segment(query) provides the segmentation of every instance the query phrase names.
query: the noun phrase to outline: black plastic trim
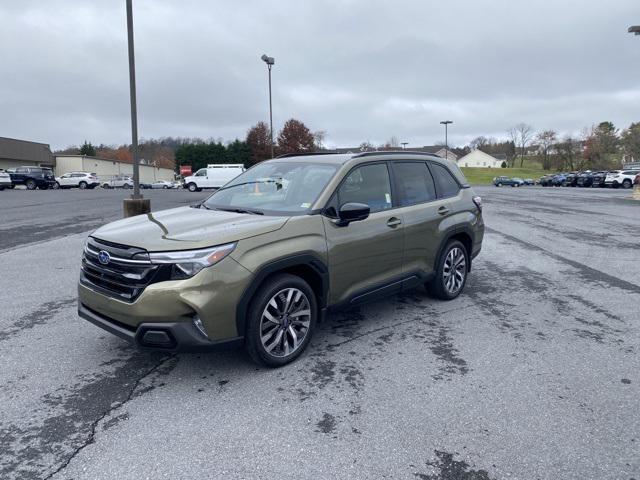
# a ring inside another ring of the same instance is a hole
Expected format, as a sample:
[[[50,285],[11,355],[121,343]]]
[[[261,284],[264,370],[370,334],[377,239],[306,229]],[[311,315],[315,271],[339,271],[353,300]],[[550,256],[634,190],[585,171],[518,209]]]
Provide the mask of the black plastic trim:
[[[320,277],[322,284],[322,292],[316,292],[319,309],[319,320],[324,319],[324,310],[326,309],[329,286],[329,273],[324,261],[314,254],[310,252],[290,256],[273,261],[261,267],[255,274],[251,282],[242,295],[240,300],[236,308],[236,323],[237,333],[240,335],[244,334],[246,326],[246,318],[249,304],[253,296],[264,280],[270,275],[293,267],[304,266],[312,268]]]
[[[456,227],[453,227],[446,232],[445,236],[438,249],[438,251],[434,261],[434,272],[437,268],[437,265],[440,258],[446,245],[452,237],[458,234],[463,233],[468,235],[471,239],[471,251],[466,252],[469,258],[468,271],[472,271],[471,270],[472,259],[478,255],[473,256],[473,247],[475,244],[475,235],[473,231],[470,227],[466,226],[460,226]]]
[[[78,307],[78,315],[82,318],[107,331],[123,339],[141,349],[148,350],[155,350],[171,352],[202,352],[224,350],[241,346],[244,341],[244,337],[234,337],[218,341],[213,341],[206,339],[190,321],[147,323],[142,323],[136,328],[125,325],[93,310],[80,303]],[[166,332],[171,342],[167,345],[145,344],[143,337],[147,331]]]

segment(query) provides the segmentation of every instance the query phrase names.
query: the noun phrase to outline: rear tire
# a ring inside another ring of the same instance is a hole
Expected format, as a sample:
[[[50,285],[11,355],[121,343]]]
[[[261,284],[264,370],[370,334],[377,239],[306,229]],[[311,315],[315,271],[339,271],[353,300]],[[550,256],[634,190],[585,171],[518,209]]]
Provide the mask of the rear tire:
[[[451,300],[457,297],[461,293],[464,288],[468,274],[470,262],[469,255],[464,245],[459,240],[452,240],[447,243],[441,254],[437,264],[435,276],[426,286],[430,294],[439,299],[444,300]]]
[[[53,185],[53,189],[56,190],[61,188],[60,184],[57,182]]]
[[[87,183],[83,181],[81,181],[78,186],[79,186],[80,189],[86,189],[87,187]]]
[[[502,186],[502,183],[496,183],[498,184],[495,186],[500,187]]]
[[[28,190],[35,190],[37,187],[37,185],[35,181],[31,179],[30,179],[26,181],[26,186]]]
[[[630,179],[626,179],[622,182],[622,186],[624,189],[628,189],[632,187],[632,183]]]
[[[299,277],[289,274],[277,274],[264,282],[253,297],[248,309],[245,342],[245,350],[256,363],[271,367],[279,367],[294,361],[306,348],[311,338],[317,320],[318,312],[316,296],[306,281]]]

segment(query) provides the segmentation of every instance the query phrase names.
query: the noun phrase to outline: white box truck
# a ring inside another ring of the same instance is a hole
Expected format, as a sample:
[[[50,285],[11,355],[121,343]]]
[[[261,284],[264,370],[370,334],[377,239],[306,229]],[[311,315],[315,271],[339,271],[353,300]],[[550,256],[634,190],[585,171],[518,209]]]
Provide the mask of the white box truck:
[[[244,165],[240,164],[209,164],[206,168],[202,168],[197,171],[191,176],[185,177],[183,186],[192,192],[197,192],[209,188],[219,188],[245,171]]]

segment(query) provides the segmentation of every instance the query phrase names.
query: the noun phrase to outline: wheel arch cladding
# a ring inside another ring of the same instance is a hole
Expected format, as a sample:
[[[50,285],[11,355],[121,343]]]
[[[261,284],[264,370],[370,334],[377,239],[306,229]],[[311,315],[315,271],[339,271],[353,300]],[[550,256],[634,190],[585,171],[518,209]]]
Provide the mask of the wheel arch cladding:
[[[472,231],[466,227],[461,229],[456,229],[448,233],[443,240],[438,251],[438,254],[435,259],[434,270],[437,269],[438,262],[447,244],[453,240],[457,240],[461,242],[465,248],[468,259],[468,271],[472,270],[471,269],[473,246],[474,236]]]
[[[316,295],[318,307],[322,311],[326,306],[328,296],[329,282],[328,270],[323,261],[313,254],[303,254],[276,260],[265,265],[258,270],[249,285],[245,290],[236,309],[236,326],[238,335],[244,336],[246,328],[246,318],[250,302],[260,286],[271,277],[278,274],[286,273],[298,276],[307,282]]]

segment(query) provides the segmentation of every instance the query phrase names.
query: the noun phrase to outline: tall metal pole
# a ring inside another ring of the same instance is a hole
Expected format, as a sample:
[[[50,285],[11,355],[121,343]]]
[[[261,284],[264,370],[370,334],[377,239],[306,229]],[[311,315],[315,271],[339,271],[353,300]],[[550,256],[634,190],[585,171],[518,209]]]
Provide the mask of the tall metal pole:
[[[445,158],[448,159],[448,124],[450,124],[454,122],[450,120],[446,120],[444,121],[439,122],[445,126]]]
[[[640,201],[640,184],[635,184],[634,182],[633,188],[633,192],[632,199],[638,201]],[[630,26],[628,29],[628,33],[632,33],[637,36],[640,36],[640,25],[636,25],[634,26]]]
[[[135,70],[134,47],[132,7],[132,0],[126,0],[127,19],[128,41],[129,74],[130,92],[131,116],[132,149],[133,161],[133,172],[134,190],[131,198],[136,199],[143,198],[140,194],[139,179],[138,135],[137,128],[136,88],[135,81]]]
[[[274,150],[273,127],[272,104],[272,95],[271,78],[271,74],[272,64],[268,64],[269,91],[269,100],[270,120],[270,124],[271,146],[271,158],[274,158]]]

